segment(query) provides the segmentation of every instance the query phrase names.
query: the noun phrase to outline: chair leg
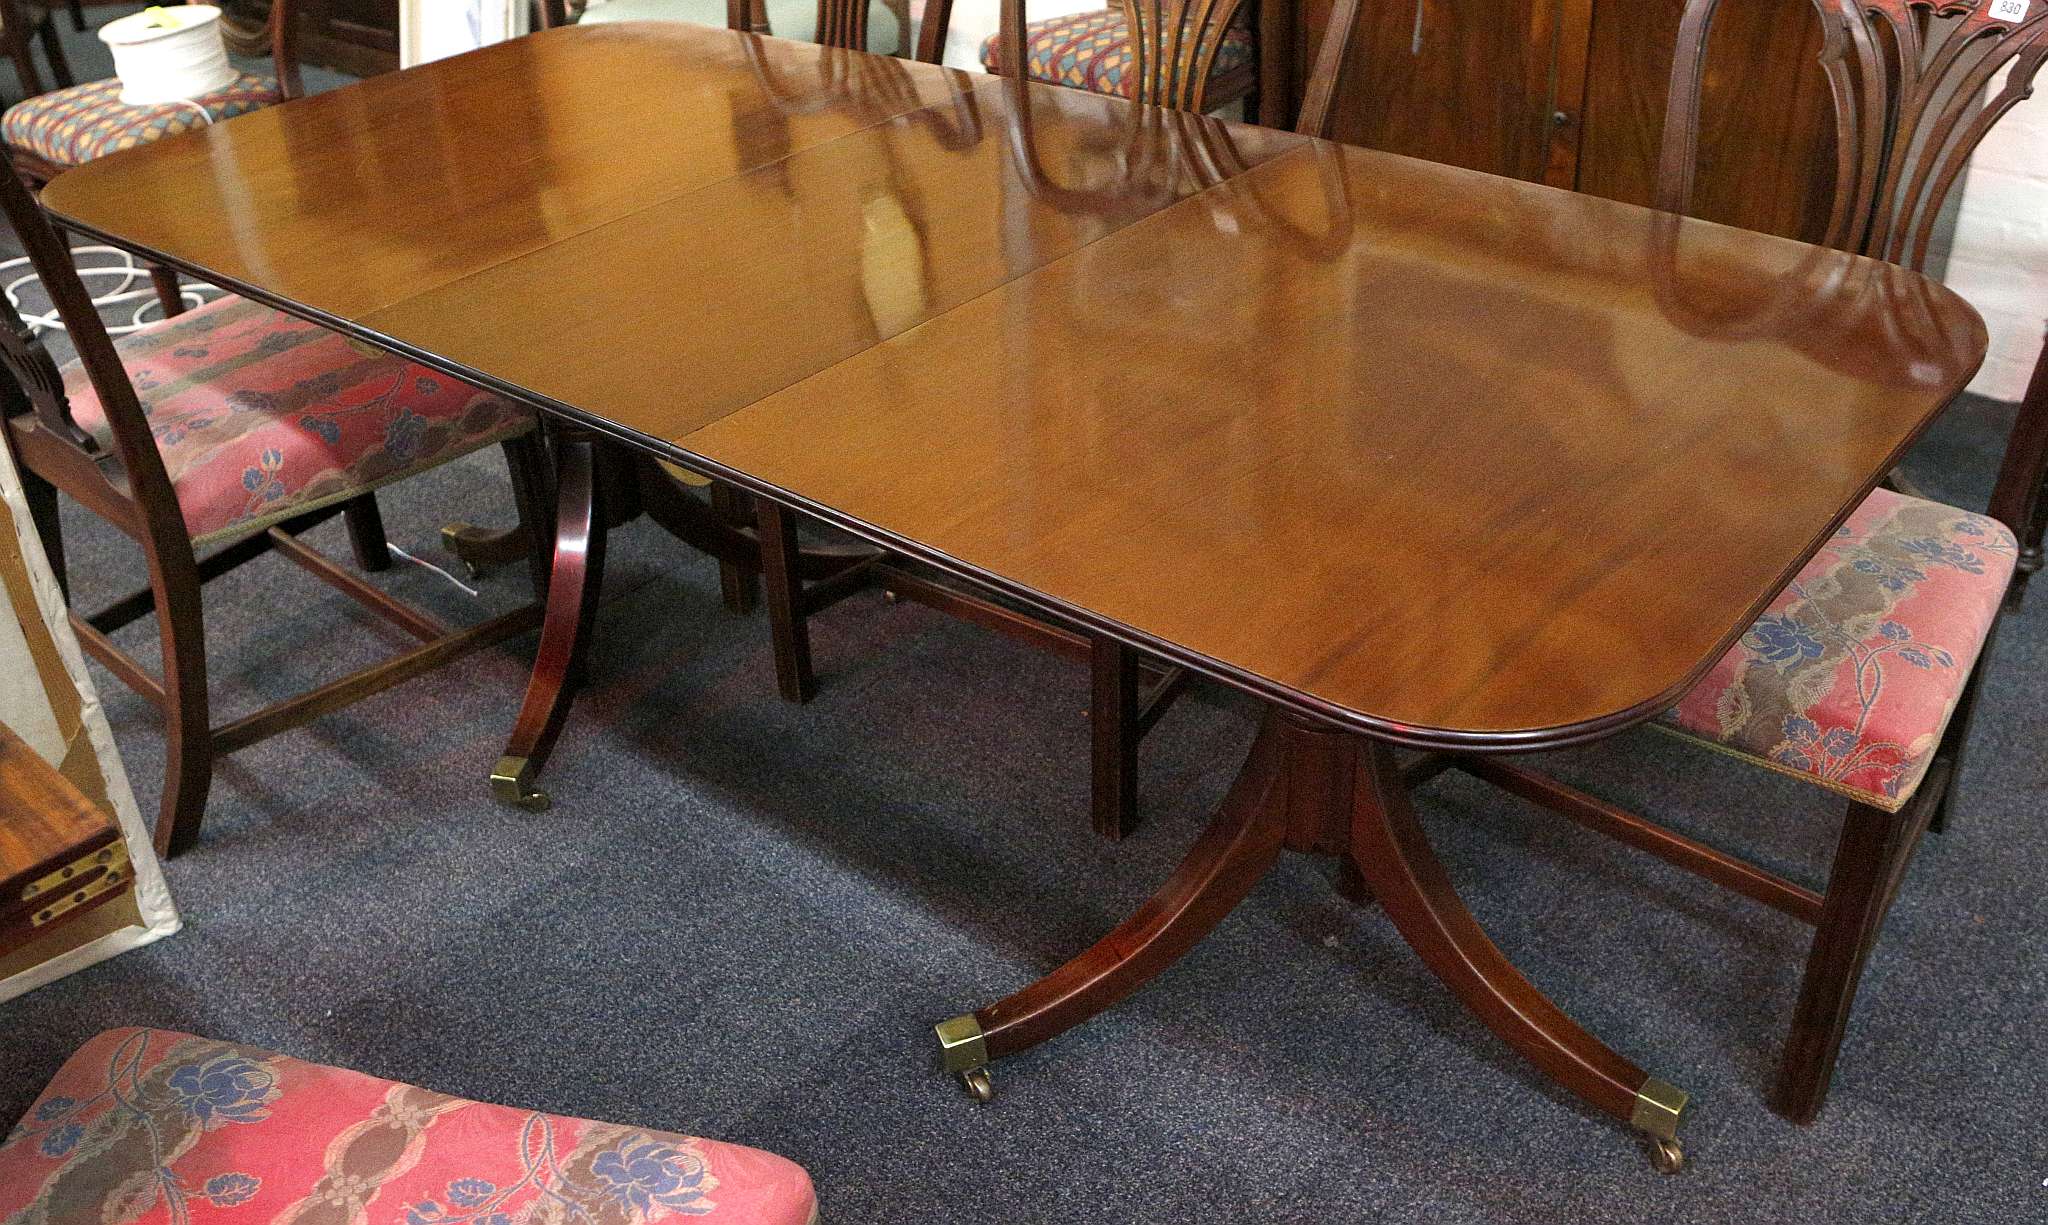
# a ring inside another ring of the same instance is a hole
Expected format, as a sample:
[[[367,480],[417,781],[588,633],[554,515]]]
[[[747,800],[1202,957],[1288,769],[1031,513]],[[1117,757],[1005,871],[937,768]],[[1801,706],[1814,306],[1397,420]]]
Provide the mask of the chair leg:
[[[2026,588],[2031,577],[2042,568],[2044,557],[2043,539],[2048,533],[2048,485],[2036,493],[2034,510],[2025,523],[2014,528],[2019,540],[2020,550],[2014,575],[2007,593],[2005,607],[2010,610],[2016,610],[2022,605]]]
[[[760,572],[730,561],[720,560],[719,567],[722,598],[729,611],[741,615],[750,613],[758,601]],[[713,482],[709,488],[711,506],[721,520],[730,526],[743,527],[752,521],[747,496],[741,491],[723,482]]]
[[[2034,498],[2034,515],[2022,529],[2015,529],[2019,535],[2019,565],[2013,569],[2013,586],[2005,594],[2005,606],[2015,609],[2028,594],[2028,580],[2038,574],[2048,554],[2042,551],[2042,537],[2048,537],[2048,473],[2044,473],[2040,494]]]
[[[798,546],[794,515],[768,498],[756,498],[757,529],[778,685],[782,696],[790,702],[807,703],[817,692],[806,615],[800,605],[804,593],[796,571]]]
[[[176,272],[166,267],[153,264],[147,266],[150,279],[165,319],[184,313],[185,305]]]
[[[2017,608],[2022,601],[2029,577],[2043,565],[2043,532],[2048,524],[2048,429],[2048,343],[2042,351],[2008,441],[1988,512],[2013,529],[2020,539],[2019,565],[2007,594],[2007,608]]]
[[[210,719],[203,624],[197,579],[195,574],[173,586],[157,585],[156,600],[163,664],[166,729],[166,775],[154,840],[157,850],[166,857],[178,856],[198,841],[208,797],[215,754]]]
[[[1136,789],[1139,707],[1139,673],[1136,653],[1120,642],[1099,635],[1091,641],[1091,809],[1095,832],[1113,841],[1133,831],[1137,821]]]
[[[71,88],[75,83],[54,19],[42,21],[39,27],[39,36],[51,69],[52,76],[58,88]]]
[[[374,493],[365,493],[344,503],[344,516],[355,560],[359,568],[367,572],[381,572],[389,569],[393,563],[380,510]]]
[[[1335,885],[1337,893],[1346,900],[1357,906],[1372,906],[1378,901],[1355,861],[1349,855],[1339,859]]]
[[[56,487],[36,473],[24,467],[19,469],[25,499],[34,526],[61,594],[69,601],[68,573],[61,524],[58,494]]]
[[[1773,1108],[1796,1123],[1812,1123],[1824,1104],[1860,978],[1897,884],[1917,840],[1922,824],[1910,813],[1890,813],[1862,803],[1851,803],[1845,819],[1772,1100]]]
[[[1937,766],[1946,762],[1946,769],[1940,782],[1941,791],[1934,801],[1928,824],[1929,830],[1938,834],[1946,831],[1960,781],[1981,689],[1981,682],[1992,657],[1996,641],[1997,627],[1994,623],[1939,744],[1934,759]]]

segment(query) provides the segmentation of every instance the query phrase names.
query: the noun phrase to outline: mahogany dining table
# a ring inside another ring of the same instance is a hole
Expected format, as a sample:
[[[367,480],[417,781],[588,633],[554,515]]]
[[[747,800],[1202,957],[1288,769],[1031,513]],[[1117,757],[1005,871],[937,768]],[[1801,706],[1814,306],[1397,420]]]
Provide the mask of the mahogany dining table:
[[[1594,741],[1648,720],[1670,706],[1721,656],[1964,385],[1985,352],[1982,321],[1947,289],[1889,264],[1551,188],[1083,93],[737,32],[672,23],[557,29],[290,103],[98,161],[55,179],[42,199],[63,225],[527,403],[561,426],[557,557],[538,666],[516,750],[522,787],[560,725],[569,658],[594,601],[580,567],[601,508],[592,450],[618,444],[746,490],[762,507],[762,530],[787,531],[791,510],[1261,699],[1263,723],[1222,807],[1163,889],[1093,947],[1012,996],[937,1026],[945,1064],[984,1097],[988,1063],[1072,1028],[1146,983],[1204,936],[1287,849],[1339,856],[1428,967],[1496,1034],[1584,1103],[1645,1133],[1661,1168],[1675,1168],[1685,1094],[1602,1044],[1522,976],[1473,920],[1432,851],[1406,793],[1440,753],[1512,753]]]

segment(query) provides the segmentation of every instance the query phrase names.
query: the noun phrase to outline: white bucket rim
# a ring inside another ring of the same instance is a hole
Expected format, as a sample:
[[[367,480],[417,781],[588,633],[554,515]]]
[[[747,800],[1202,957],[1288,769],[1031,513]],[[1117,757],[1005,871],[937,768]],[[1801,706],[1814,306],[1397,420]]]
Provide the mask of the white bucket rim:
[[[178,4],[161,6],[167,14],[190,19],[180,21],[177,25],[161,26],[147,24],[150,17],[148,11],[130,14],[106,23],[96,32],[99,39],[110,46],[130,47],[143,45],[159,39],[177,36],[220,20],[223,11],[215,5],[197,5]]]

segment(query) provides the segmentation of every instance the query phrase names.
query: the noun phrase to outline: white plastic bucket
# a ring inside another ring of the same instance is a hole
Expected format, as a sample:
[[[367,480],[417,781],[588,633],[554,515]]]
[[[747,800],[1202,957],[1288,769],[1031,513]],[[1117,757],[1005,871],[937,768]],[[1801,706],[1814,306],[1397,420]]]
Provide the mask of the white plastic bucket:
[[[221,9],[211,5],[177,5],[153,8],[107,23],[97,36],[110,47],[121,84],[120,101],[130,105],[152,105],[197,97],[225,88],[237,78],[237,71],[228,61],[220,25]]]

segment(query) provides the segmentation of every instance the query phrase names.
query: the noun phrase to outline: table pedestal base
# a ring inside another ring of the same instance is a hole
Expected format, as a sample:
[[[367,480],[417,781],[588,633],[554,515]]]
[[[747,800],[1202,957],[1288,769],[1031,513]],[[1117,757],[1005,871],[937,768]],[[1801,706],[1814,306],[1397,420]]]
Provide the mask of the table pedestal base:
[[[535,783],[559,736],[582,681],[599,602],[609,529],[645,514],[677,538],[721,562],[721,594],[728,609],[742,613],[753,607],[756,583],[765,566],[755,531],[738,523],[752,516],[734,502],[734,492],[713,484],[703,500],[689,492],[652,456],[609,441],[584,428],[562,427],[557,436],[555,534],[541,642],[517,722],[490,779],[493,794],[502,801],[533,811],[545,810],[552,801]],[[792,563],[794,576],[812,581],[854,576],[876,556],[871,548],[826,548],[797,550]]]
[[[1389,747],[1345,731],[1314,725],[1268,711],[1244,766],[1215,817],[1162,889],[1086,952],[1013,995],[936,1027],[945,1063],[978,1099],[990,1096],[989,1062],[1053,1038],[1121,1000],[1178,960],[1238,904],[1270,869],[1283,849],[1341,856],[1357,871],[1349,895],[1377,900],[1411,948],[1477,1017],[1545,1074],[1590,1105],[1647,1135],[1658,1169],[1677,1170],[1683,1161],[1675,1133],[1688,1095],[1642,1071],[1585,1031],[1522,976],[1490,940],[1458,897],[1413,813],[1402,772]]]

